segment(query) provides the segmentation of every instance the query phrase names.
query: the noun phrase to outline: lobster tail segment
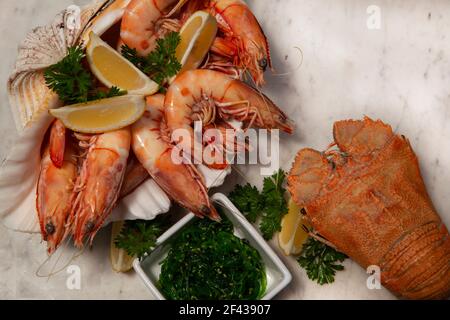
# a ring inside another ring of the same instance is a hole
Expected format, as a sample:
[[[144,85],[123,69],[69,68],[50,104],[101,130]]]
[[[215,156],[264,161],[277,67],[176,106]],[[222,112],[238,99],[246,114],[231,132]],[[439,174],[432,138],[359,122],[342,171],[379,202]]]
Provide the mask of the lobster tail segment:
[[[400,296],[412,299],[444,299],[450,295],[450,238],[447,230],[445,226],[438,222],[431,222],[418,227],[409,233],[390,250],[381,263],[382,279],[384,285],[394,292],[398,292]]]

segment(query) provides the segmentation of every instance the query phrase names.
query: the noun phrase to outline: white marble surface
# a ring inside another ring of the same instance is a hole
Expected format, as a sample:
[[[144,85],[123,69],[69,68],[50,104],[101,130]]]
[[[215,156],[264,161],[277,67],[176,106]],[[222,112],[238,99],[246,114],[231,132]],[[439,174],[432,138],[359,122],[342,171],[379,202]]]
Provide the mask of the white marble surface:
[[[432,199],[446,224],[450,225],[450,197],[448,191],[450,174],[450,128],[450,50],[450,3],[446,0],[423,1],[311,0],[250,0],[249,4],[259,18],[271,42],[273,58],[277,73],[289,73],[283,76],[269,76],[265,92],[296,121],[298,130],[294,137],[282,136],[281,157],[283,167],[288,169],[296,151],[305,146],[324,149],[331,140],[331,129],[334,121],[346,118],[360,118],[366,115],[384,120],[392,125],[396,131],[409,137],[419,158],[422,171]],[[70,290],[66,288],[67,272],[62,272],[50,278],[38,278],[35,274],[46,255],[39,236],[13,233],[0,226],[0,298],[47,298],[80,299],[84,298],[127,299],[150,299],[150,295],[134,274],[120,275],[111,271],[108,258],[109,233],[106,229],[97,237],[93,250],[88,250],[73,262],[81,268],[81,290]],[[12,69],[18,43],[32,27],[45,23],[61,9],[72,3],[83,4],[88,0],[0,0],[0,51],[2,55],[0,97],[1,104],[0,115],[0,157],[5,157],[15,136],[14,127],[7,100],[5,85],[8,74]],[[320,287],[308,280],[292,259],[284,258],[294,276],[294,282],[278,297],[284,299],[363,299],[394,298],[386,289],[371,291],[365,288],[366,274],[359,266],[349,261],[345,262],[346,270],[339,273],[333,285]],[[376,4],[381,10],[381,30],[368,30],[366,23],[368,6]],[[257,167],[241,167],[247,180],[256,184],[261,182]],[[301,56],[295,46],[303,52],[303,64],[298,68]],[[236,175],[229,179],[231,185],[237,179]]]

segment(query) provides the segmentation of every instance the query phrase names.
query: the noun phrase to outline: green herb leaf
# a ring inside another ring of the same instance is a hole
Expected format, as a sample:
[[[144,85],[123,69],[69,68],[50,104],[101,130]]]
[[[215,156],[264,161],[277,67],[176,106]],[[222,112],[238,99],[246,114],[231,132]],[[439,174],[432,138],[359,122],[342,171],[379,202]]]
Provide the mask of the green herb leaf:
[[[298,259],[300,266],[306,270],[308,278],[322,285],[334,282],[336,271],[344,270],[344,266],[339,263],[342,262],[347,258],[347,256],[324,244],[313,238],[309,238],[303,248],[302,254]]]
[[[163,88],[166,79],[173,77],[181,70],[182,66],[176,57],[176,50],[181,40],[179,33],[175,32],[171,32],[164,38],[157,40],[157,45],[154,51],[150,53],[147,57],[141,57],[136,50],[131,48],[126,45],[122,46],[122,55],[131,62],[138,68],[146,74]]]
[[[233,192],[230,193],[229,198],[236,206],[246,217],[250,222],[254,223],[261,214],[264,206],[264,204],[261,198],[260,193],[256,187],[255,187],[248,184],[244,186],[238,185]]]
[[[113,87],[105,92],[94,88],[94,82],[91,73],[84,68],[82,62],[85,56],[83,50],[80,46],[68,48],[68,55],[59,62],[58,63],[47,68],[44,73],[46,84],[50,89],[57,93],[61,101],[67,104],[84,103],[89,101],[96,100],[118,96],[125,95],[127,91],[121,91],[118,87]]]
[[[115,244],[117,248],[124,249],[130,256],[134,256],[141,258],[152,251],[156,245],[157,238],[164,232],[166,226],[166,222],[158,218],[151,221],[138,220],[134,221],[126,221],[125,224],[120,233],[115,240]]]
[[[237,185],[233,192],[230,193],[230,199],[236,206],[247,218],[251,222],[256,222],[257,218],[262,215],[261,223],[259,227],[263,237],[267,240],[272,239],[275,233],[281,230],[281,222],[284,215],[288,213],[288,208],[285,196],[286,191],[284,185],[286,175],[284,171],[280,169],[272,176],[264,179],[263,191],[260,193],[257,188],[248,184],[244,186]]]
[[[100,90],[93,93],[89,98],[89,100],[98,100],[102,99],[115,97],[118,96],[122,96],[127,94],[127,91],[124,91],[114,86],[113,87],[108,90],[110,91],[100,91]]]
[[[61,100],[69,104],[76,103],[80,103],[88,101],[88,96],[93,84],[90,73],[83,68],[82,64],[82,60],[85,56],[83,50],[80,46],[68,48],[68,55],[59,62],[47,68],[44,73],[45,80],[48,87],[58,94]]]
[[[128,60],[133,64],[139,69],[143,72],[147,64],[147,60],[146,58],[139,55],[136,49],[130,47],[124,44],[121,48],[121,52],[122,56]]]
[[[286,191],[284,185],[286,175],[284,171],[280,169],[279,171],[272,176],[264,179],[264,186],[261,195],[264,202],[263,216],[261,221],[260,228],[264,238],[268,240],[272,239],[275,233],[281,231],[281,223],[283,216],[287,214],[288,208],[285,196]]]

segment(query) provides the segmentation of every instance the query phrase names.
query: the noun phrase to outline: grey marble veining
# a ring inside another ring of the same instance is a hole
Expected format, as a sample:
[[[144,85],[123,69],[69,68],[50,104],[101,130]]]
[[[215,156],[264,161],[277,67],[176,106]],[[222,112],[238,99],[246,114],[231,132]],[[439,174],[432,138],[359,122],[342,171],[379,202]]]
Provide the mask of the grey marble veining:
[[[450,197],[448,191],[450,176],[450,60],[450,2],[443,0],[427,1],[307,0],[248,0],[250,5],[261,22],[271,43],[275,74],[268,76],[268,83],[264,91],[296,121],[297,131],[293,137],[282,136],[281,157],[283,168],[288,169],[297,149],[308,146],[324,150],[332,138],[332,126],[335,121],[348,118],[361,118],[365,115],[383,120],[408,137],[419,157],[422,172],[431,197],[446,224],[450,225]],[[113,272],[109,265],[109,229],[101,232],[92,250],[87,250],[72,263],[80,266],[82,275],[82,290],[68,290],[66,286],[68,274],[62,271],[49,279],[36,277],[35,273],[46,257],[39,236],[13,233],[0,226],[0,298],[61,298],[66,299],[89,298],[126,298],[149,299],[150,295],[134,274],[120,275]],[[0,49],[2,53],[0,97],[1,104],[0,115],[0,157],[5,158],[15,136],[14,126],[8,104],[5,85],[15,59],[17,45],[33,27],[47,22],[60,10],[72,3],[83,4],[87,0],[0,0]],[[366,288],[367,275],[357,264],[347,260],[345,271],[339,273],[334,284],[320,287],[309,281],[293,259],[282,257],[294,275],[294,282],[278,297],[285,299],[360,299],[394,298],[384,289],[371,291]],[[381,29],[372,30],[367,27],[367,7],[377,5],[381,11]],[[250,182],[259,185],[261,181],[257,167],[241,167],[245,177]]]

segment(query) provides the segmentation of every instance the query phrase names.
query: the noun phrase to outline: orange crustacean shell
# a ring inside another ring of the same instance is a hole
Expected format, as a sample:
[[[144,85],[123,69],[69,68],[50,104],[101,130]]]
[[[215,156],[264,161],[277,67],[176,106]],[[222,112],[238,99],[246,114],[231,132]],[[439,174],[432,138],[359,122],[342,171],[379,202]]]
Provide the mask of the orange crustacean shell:
[[[450,294],[450,239],[448,231],[436,211],[429,197],[421,175],[417,158],[408,140],[403,136],[395,134],[390,126],[381,122],[366,118],[361,121],[342,121],[334,123],[334,141],[339,150],[330,150],[323,153],[310,149],[303,149],[298,153],[288,179],[288,188],[295,202],[305,208],[307,216],[317,232],[358,263],[365,268],[374,265],[380,267],[382,284],[398,296],[411,299],[438,299],[447,298]]]

